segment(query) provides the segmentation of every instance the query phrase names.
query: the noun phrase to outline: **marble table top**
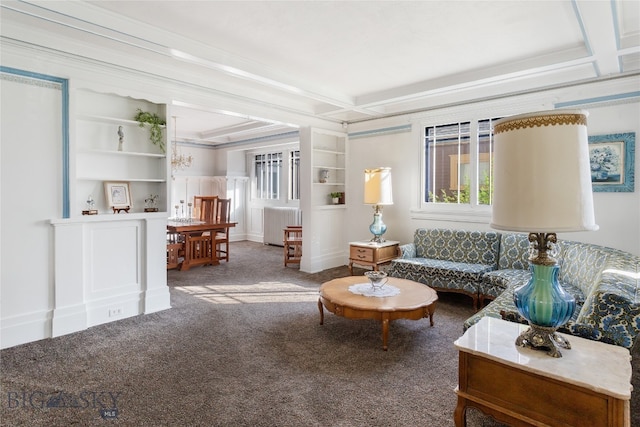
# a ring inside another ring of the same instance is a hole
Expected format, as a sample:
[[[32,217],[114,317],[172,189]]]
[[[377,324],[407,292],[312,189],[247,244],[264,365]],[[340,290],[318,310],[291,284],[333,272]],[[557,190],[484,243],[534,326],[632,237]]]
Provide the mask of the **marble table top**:
[[[467,330],[454,344],[461,351],[473,354],[543,376],[563,381],[623,400],[630,400],[632,388],[631,381],[631,356],[626,348],[564,334],[560,334],[569,340],[572,349],[561,349],[562,358],[549,357],[546,352],[515,346],[515,340],[520,333],[529,326],[484,316],[479,322]]]

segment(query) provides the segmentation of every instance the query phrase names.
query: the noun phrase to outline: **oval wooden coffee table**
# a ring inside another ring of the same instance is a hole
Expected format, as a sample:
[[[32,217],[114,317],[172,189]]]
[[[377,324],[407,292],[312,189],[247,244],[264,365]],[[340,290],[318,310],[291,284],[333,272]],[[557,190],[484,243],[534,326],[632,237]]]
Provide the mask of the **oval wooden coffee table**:
[[[434,325],[433,316],[438,297],[436,291],[423,284],[404,279],[390,277],[386,286],[391,285],[401,290],[398,295],[385,297],[367,296],[354,293],[348,289],[352,285],[369,282],[365,276],[348,276],[323,283],[320,288],[318,306],[320,313],[320,326],[324,321],[324,312],[323,307],[334,314],[351,319],[376,319],[382,321],[382,330],[383,350],[388,350],[388,336],[389,322],[398,319],[418,320],[428,316],[432,327]]]

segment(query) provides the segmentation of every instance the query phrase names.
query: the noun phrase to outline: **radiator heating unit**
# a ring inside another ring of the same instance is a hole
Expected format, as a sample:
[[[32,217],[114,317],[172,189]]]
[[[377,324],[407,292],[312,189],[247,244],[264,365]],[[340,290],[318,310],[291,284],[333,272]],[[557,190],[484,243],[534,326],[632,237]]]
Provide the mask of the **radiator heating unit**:
[[[263,240],[264,244],[283,246],[283,231],[286,226],[295,225],[302,225],[302,213],[299,208],[289,207],[265,207],[263,211]]]

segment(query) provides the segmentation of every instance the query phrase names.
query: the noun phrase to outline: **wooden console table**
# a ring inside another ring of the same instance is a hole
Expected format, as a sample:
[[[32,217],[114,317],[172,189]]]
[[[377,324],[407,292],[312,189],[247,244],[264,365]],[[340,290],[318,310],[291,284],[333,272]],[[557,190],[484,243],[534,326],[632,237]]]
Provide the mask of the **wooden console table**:
[[[352,276],[353,274],[353,264],[372,266],[373,270],[377,271],[380,265],[390,261],[393,259],[398,257],[399,243],[398,241],[386,241],[382,243],[378,243],[367,241],[358,241],[356,242],[350,242],[349,269]]]
[[[502,422],[515,426],[591,426],[595,427],[614,426],[630,427],[631,372],[630,353],[626,348],[566,335],[572,349],[563,350],[561,359],[550,357],[544,352],[516,346],[515,341],[520,332],[529,326],[485,316],[454,343],[459,350],[459,382],[457,390],[458,402],[454,414],[456,427],[466,426],[466,408],[474,407]]]

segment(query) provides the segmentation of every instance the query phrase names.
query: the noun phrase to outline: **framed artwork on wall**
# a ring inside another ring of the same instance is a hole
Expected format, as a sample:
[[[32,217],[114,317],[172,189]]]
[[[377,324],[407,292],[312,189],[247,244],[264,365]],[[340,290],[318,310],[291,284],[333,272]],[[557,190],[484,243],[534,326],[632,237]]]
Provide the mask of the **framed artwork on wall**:
[[[119,212],[123,210],[127,212],[131,206],[131,195],[129,182],[112,182],[106,181],[104,184],[105,195],[108,207],[112,208],[114,212]]]
[[[588,136],[592,187],[594,192],[634,192],[635,156],[635,132],[625,133]]]

